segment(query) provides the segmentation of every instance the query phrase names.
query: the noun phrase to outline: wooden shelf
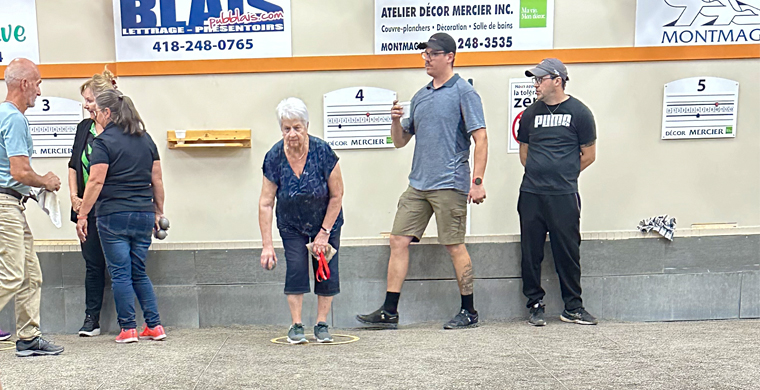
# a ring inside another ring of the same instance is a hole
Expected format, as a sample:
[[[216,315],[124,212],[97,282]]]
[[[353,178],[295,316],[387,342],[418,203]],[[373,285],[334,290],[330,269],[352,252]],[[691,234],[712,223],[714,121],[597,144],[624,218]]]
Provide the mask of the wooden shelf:
[[[251,129],[246,130],[187,130],[184,142],[176,136],[176,132],[172,130],[167,131],[167,141],[169,149],[188,148],[251,148]]]

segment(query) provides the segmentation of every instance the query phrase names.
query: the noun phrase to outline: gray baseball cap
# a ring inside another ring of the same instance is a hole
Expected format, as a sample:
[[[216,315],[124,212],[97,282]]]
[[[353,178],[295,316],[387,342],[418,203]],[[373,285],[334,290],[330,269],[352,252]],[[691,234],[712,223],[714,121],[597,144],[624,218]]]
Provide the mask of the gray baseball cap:
[[[535,67],[525,71],[525,75],[529,77],[542,77],[548,75],[556,76],[560,77],[564,80],[569,80],[568,71],[564,64],[559,60],[555,58],[547,58],[543,60]]]
[[[424,50],[429,47],[434,50],[439,50],[445,53],[456,53],[456,44],[454,39],[449,35],[445,33],[437,33],[432,35],[429,39],[429,41],[418,44],[418,49]]]

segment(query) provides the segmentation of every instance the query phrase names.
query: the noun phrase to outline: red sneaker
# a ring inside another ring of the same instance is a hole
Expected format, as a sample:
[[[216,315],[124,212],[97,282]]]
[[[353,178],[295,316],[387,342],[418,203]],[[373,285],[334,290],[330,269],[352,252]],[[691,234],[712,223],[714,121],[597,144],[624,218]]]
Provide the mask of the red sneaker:
[[[119,335],[115,340],[118,343],[129,343],[136,342],[138,341],[137,330],[135,329],[122,329]]]
[[[139,338],[142,339],[148,339],[157,341],[162,340],[166,338],[166,334],[163,327],[160,324],[153,328],[149,328],[146,324],[144,330],[140,333]]]

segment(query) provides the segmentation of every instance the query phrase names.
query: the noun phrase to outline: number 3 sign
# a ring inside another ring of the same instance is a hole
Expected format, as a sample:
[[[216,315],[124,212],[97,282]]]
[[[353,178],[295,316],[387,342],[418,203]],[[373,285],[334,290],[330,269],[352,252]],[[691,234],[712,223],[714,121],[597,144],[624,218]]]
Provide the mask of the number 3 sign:
[[[26,111],[25,115],[29,121],[34,147],[34,157],[58,157],[62,158],[70,156],[78,124],[83,118],[82,104],[74,100],[56,97],[38,97],[34,106]]]

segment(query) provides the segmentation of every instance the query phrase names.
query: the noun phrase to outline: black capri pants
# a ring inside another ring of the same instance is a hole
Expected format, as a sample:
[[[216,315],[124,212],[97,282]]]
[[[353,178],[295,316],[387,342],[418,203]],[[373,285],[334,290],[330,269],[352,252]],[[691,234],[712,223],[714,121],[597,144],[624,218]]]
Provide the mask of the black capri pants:
[[[310,237],[306,235],[291,233],[280,231],[280,235],[283,242],[286,264],[286,278],[284,292],[287,295],[310,293],[310,286],[309,267],[310,259],[314,276],[318,268],[318,260],[310,256],[306,244],[313,241],[314,237]],[[339,271],[340,239],[341,228],[336,228],[331,233],[328,242],[337,251],[328,264],[331,276],[328,280],[320,282],[315,280],[314,293],[319,296],[333,296],[340,293]]]

